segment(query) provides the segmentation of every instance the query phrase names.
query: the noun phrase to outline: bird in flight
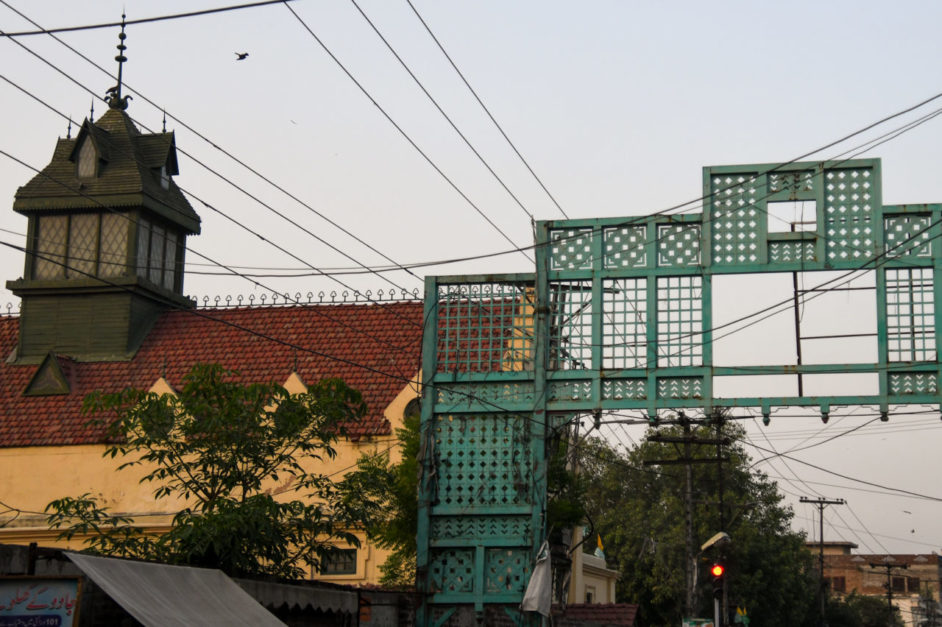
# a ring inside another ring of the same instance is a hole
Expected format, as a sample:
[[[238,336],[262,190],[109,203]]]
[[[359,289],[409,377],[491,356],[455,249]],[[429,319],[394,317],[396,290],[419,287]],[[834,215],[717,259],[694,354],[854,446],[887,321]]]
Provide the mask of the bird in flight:
[[[236,54],[237,58],[236,60],[239,61],[246,59],[249,55],[249,53],[248,52],[244,52],[240,53],[238,52],[233,53]]]

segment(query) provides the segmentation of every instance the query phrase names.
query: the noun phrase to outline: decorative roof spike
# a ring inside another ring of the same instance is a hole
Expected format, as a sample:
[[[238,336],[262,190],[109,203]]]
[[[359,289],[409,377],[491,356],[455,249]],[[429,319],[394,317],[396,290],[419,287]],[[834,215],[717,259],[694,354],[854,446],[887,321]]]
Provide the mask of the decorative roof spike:
[[[69,117],[67,131],[67,139],[71,139],[71,135],[72,123],[71,117]]]
[[[91,103],[90,114],[89,122],[94,122],[94,98]]]
[[[166,134],[167,130],[166,124],[167,118],[165,109],[164,108],[163,113],[162,132]]]
[[[115,59],[118,63],[117,85],[107,90],[105,98],[111,108],[123,110],[127,109],[128,104],[128,100],[132,98],[131,96],[122,97],[121,93],[123,80],[123,64],[128,60],[124,53],[127,48],[124,43],[127,36],[125,33],[125,25],[126,15],[122,12],[122,18],[121,31],[119,34],[119,44],[116,46],[119,52]]]

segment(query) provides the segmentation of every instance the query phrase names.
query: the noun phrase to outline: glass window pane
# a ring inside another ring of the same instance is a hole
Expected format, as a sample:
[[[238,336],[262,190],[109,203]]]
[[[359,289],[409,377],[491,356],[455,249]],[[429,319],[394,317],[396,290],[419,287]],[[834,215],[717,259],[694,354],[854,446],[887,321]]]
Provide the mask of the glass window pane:
[[[165,233],[164,228],[154,224],[152,227],[151,245],[149,261],[149,272],[148,277],[151,282],[160,286],[162,280],[162,276],[164,259]]]
[[[72,215],[70,219],[69,232],[68,261],[66,272],[67,277],[83,278],[95,275],[97,252],[99,215],[95,214]]]
[[[151,227],[150,222],[143,218],[139,219],[138,233],[137,256],[137,275],[142,278],[148,278],[148,267]]]
[[[174,289],[174,280],[176,264],[177,242],[177,236],[175,232],[167,231],[166,236],[166,243],[164,263],[163,282],[163,287],[172,290]]]
[[[48,279],[63,278],[65,274],[65,257],[66,237],[68,222],[67,216],[43,216],[38,218],[36,254],[34,265],[34,279]]]
[[[95,176],[96,172],[96,167],[97,155],[92,141],[86,139],[81,147],[78,158],[77,173],[80,178],[87,178]]]
[[[99,271],[99,276],[106,277],[122,276],[125,272],[127,251],[128,229],[128,221],[125,215],[108,213],[101,216],[101,245]]]

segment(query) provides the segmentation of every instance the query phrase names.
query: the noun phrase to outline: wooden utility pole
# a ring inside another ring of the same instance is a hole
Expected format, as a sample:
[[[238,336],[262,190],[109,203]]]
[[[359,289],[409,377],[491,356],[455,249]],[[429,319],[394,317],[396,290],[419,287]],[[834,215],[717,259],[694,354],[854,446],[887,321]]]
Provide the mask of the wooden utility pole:
[[[817,505],[819,510],[819,590],[820,610],[821,614],[820,621],[820,625],[825,625],[826,597],[824,582],[824,550],[823,527],[823,510],[828,505],[842,505],[846,502],[842,499],[826,499],[824,498],[812,499],[802,496],[799,502]]]
[[[908,564],[895,565],[890,562],[890,556],[887,556],[883,563],[869,563],[869,566],[874,569],[886,569],[886,574],[887,580],[886,587],[889,610],[892,616],[894,609],[893,601],[892,570],[895,568],[904,570],[908,568]]]
[[[647,460],[642,463],[646,466],[661,465],[676,465],[683,464],[685,468],[685,602],[684,612],[687,617],[693,616],[696,606],[697,562],[697,555],[695,548],[693,517],[693,480],[692,463],[721,463],[721,458],[693,458],[692,453],[693,444],[723,444],[723,439],[699,438],[691,431],[691,422],[682,412],[677,420],[683,427],[683,436],[669,436],[656,434],[647,438],[649,442],[683,444],[683,455],[675,459]]]

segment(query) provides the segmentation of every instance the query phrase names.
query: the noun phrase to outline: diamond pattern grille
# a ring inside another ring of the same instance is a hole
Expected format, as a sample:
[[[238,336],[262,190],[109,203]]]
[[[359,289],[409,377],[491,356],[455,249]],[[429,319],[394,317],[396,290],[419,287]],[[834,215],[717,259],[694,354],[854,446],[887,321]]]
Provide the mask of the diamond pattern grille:
[[[928,258],[932,256],[930,232],[931,215],[897,215],[886,217],[884,223],[884,249],[887,255],[894,258],[906,256]]]
[[[71,278],[75,277],[80,278],[94,276],[96,268],[96,259],[98,251],[98,214],[81,214],[71,216],[69,227],[68,263],[66,271],[66,276]]]
[[[429,576],[431,587],[431,592],[460,593],[469,593],[473,592],[474,572],[474,550],[462,549],[433,550],[430,561]]]
[[[485,585],[487,593],[493,593],[524,592],[529,578],[529,551],[506,549],[487,549],[485,557]]]
[[[454,506],[496,506],[526,504],[531,478],[529,459],[529,434],[526,417],[512,414],[450,415],[450,414],[435,415],[434,433],[437,462],[439,504]]]
[[[874,253],[874,235],[872,222],[873,206],[871,171],[867,169],[836,169],[825,172],[825,212],[827,243],[827,258],[831,261],[855,261],[869,259]]]
[[[745,173],[735,175],[715,176],[711,179],[712,237],[712,253],[714,264],[734,264],[755,263],[759,261],[759,245],[762,222],[757,204],[759,184],[755,174]],[[783,178],[779,183],[785,183]]]
[[[108,213],[101,216],[101,245],[99,269],[99,275],[103,277],[113,277],[123,275],[126,267],[125,260],[127,256],[128,234],[128,222],[126,216]]]
[[[38,222],[38,232],[37,255],[34,266],[34,276],[38,279],[53,279],[65,277],[65,261],[68,221],[68,216],[42,216]]]
[[[683,267],[700,265],[700,224],[669,224],[658,226],[658,265],[664,267]]]
[[[605,252],[604,263],[604,268],[634,268],[647,266],[646,226],[626,226],[615,228],[604,229],[604,248]]]
[[[567,270],[590,269],[593,263],[592,252],[592,242],[593,234],[591,229],[563,229],[550,231],[550,253],[549,258],[551,270]]]

